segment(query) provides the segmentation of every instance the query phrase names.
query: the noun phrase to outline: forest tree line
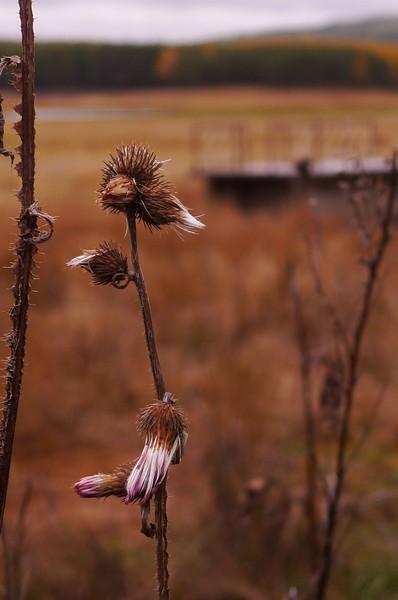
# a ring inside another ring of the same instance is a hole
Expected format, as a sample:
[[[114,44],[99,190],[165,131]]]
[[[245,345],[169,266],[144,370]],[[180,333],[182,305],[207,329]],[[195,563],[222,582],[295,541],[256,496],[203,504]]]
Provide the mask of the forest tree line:
[[[274,39],[244,39],[231,42],[218,42],[194,45],[176,46],[148,45],[116,45],[85,43],[38,43],[36,47],[36,84],[39,89],[115,89],[148,87],[234,85],[307,86],[394,87],[398,84],[398,44],[377,42],[330,40],[318,38],[278,38]],[[0,56],[19,54],[18,43],[0,42]]]

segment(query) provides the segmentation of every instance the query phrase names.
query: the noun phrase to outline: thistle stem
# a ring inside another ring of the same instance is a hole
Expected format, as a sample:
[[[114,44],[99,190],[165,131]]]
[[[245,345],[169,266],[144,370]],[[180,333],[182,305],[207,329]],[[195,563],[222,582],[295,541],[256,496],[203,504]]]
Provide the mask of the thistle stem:
[[[137,290],[140,302],[145,331],[146,340],[153,377],[158,400],[163,402],[166,390],[156,346],[149,299],[139,259],[135,210],[127,210],[126,213],[131,245],[131,253],[134,275],[134,280]],[[166,476],[155,495],[155,512],[156,530],[157,550],[156,554],[157,562],[158,594],[159,600],[169,600],[169,590],[168,585],[169,575],[168,571],[167,508],[167,501]]]
[[[127,219],[130,236],[131,246],[131,254],[133,266],[134,280],[139,297],[145,330],[145,334],[152,372],[158,400],[162,402],[166,391],[156,346],[150,306],[149,299],[142,271],[140,265],[138,250],[136,220],[134,210],[127,210]]]
[[[167,489],[166,485],[167,481],[167,473],[155,496],[155,514],[157,542],[157,550],[156,554],[157,558],[158,594],[159,596],[159,600],[169,600],[169,590],[168,583],[169,579],[168,566],[168,549],[167,526],[168,522],[167,513]]]
[[[20,202],[20,215],[18,221],[20,232],[16,252],[17,256],[14,269],[15,281],[13,287],[14,305],[10,312],[12,327],[8,340],[10,348],[10,357],[7,364],[6,392],[0,426],[0,532],[1,530],[7,493],[15,429],[17,417],[24,363],[31,271],[36,247],[32,240],[36,229],[36,217],[30,210],[34,204],[35,148],[35,133],[34,122],[35,118],[34,97],[34,42],[33,19],[31,0],[19,0],[22,40],[22,103],[17,109],[22,117],[19,131],[22,141],[20,152],[21,164],[17,169],[22,179],[22,188],[18,195]]]

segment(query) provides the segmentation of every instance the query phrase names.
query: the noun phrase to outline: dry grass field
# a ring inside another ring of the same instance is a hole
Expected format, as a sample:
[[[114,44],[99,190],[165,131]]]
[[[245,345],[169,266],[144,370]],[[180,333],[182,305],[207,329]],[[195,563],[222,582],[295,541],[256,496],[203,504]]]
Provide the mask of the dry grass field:
[[[269,600],[285,598],[290,585],[305,591],[310,573],[305,548],[302,503],[304,484],[304,438],[298,355],[295,339],[293,313],[286,274],[288,262],[296,261],[314,350],[321,355],[324,350],[323,319],[308,271],[303,235],[312,235],[318,242],[320,271],[326,288],[348,326],[362,284],[363,268],[358,261],[359,243],[350,216],[310,209],[303,203],[275,212],[239,213],[232,205],[211,202],[203,181],[191,175],[190,135],[196,121],[243,120],[256,132],[273,119],[343,118],[376,120],[382,132],[386,154],[398,138],[398,94],[394,92],[241,89],[147,91],[106,95],[37,95],[37,202],[57,219],[54,235],[39,254],[29,319],[27,356],[5,522],[6,536],[5,552],[18,554],[13,569],[29,600],[150,600],[155,590],[153,543],[139,533],[139,510],[111,498],[105,502],[79,499],[71,487],[81,476],[108,470],[138,455],[142,444],[135,430],[136,413],[154,396],[135,290],[95,289],[84,272],[65,268],[67,260],[109,238],[127,245],[125,224],[120,216],[105,214],[95,203],[103,160],[121,143],[143,143],[169,162],[165,166],[166,175],[174,181],[179,197],[206,225],[204,232],[181,239],[172,232],[153,233],[140,229],[142,264],[151,300],[155,329],[167,387],[179,400],[190,421],[190,438],[182,465],[170,469],[169,486],[170,502],[171,586],[175,600]],[[382,401],[369,433],[351,465],[343,500],[344,510],[330,600],[392,600],[398,597],[397,553],[398,549],[398,291],[397,242],[393,242],[385,263],[383,277],[366,336],[354,413],[353,442],[362,437],[377,398],[384,389]],[[19,183],[6,158],[0,161],[0,262],[5,267],[11,263],[17,210],[14,192]],[[7,333],[12,275],[10,269],[0,269],[0,335]],[[17,544],[18,516],[24,491],[31,484],[32,496],[24,515],[22,543]],[[320,435],[325,472],[332,461],[330,437]],[[13,145],[16,139],[8,129],[4,145]],[[6,96],[5,109],[12,108],[12,96]],[[314,387],[320,385],[321,368]],[[54,108],[62,114],[55,121]]]

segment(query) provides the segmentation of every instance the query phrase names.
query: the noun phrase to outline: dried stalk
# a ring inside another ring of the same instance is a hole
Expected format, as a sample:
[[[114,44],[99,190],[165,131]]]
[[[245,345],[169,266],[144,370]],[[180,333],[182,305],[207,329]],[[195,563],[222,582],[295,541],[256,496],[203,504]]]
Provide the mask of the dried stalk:
[[[155,341],[150,305],[145,283],[140,264],[138,250],[136,220],[134,209],[129,209],[126,214],[130,237],[131,247],[131,255],[133,267],[134,280],[139,296],[145,330],[146,341],[148,350],[153,377],[158,400],[162,402],[166,391]]]
[[[380,234],[372,257],[366,261],[367,275],[363,294],[356,319],[349,351],[347,370],[347,378],[344,393],[343,411],[340,432],[338,442],[335,472],[335,487],[328,506],[324,541],[321,554],[321,564],[315,586],[313,597],[317,600],[324,600],[326,593],[333,561],[333,550],[339,511],[339,505],[344,484],[348,460],[347,454],[353,402],[356,388],[359,360],[365,331],[371,311],[376,286],[380,276],[380,268],[391,236],[394,214],[394,206],[397,193],[398,183],[396,156],[394,156],[391,175],[390,175],[388,195],[380,225]]]
[[[163,403],[166,390],[156,346],[149,299],[139,259],[136,220],[134,209],[127,209],[126,215],[130,237],[134,280],[139,297],[144,325],[146,340],[153,377],[158,400]],[[167,501],[166,476],[155,495],[155,510],[157,553],[158,593],[159,600],[169,600],[169,592],[168,554],[167,523]]]
[[[31,0],[19,0],[22,40],[22,60],[15,56],[3,59],[0,64],[11,67],[15,78],[14,85],[21,94],[23,100],[14,108],[22,118],[14,127],[21,139],[22,145],[16,150],[21,158],[15,169],[22,180],[22,187],[18,194],[20,205],[20,214],[17,220],[20,233],[16,248],[16,260],[14,266],[15,282],[12,288],[14,299],[14,305],[10,311],[12,328],[7,340],[10,350],[10,356],[7,363],[6,390],[0,427],[0,531],[2,526],[6,500],[15,428],[22,382],[29,301],[30,283],[34,264],[33,257],[37,250],[36,244],[45,241],[52,235],[52,222],[50,217],[42,213],[35,203],[34,192],[35,162],[35,139],[34,74],[35,70],[33,18]],[[50,232],[39,233],[36,220],[42,216],[50,226]],[[12,157],[12,153],[5,151],[1,142],[2,154]]]
[[[169,557],[168,552],[168,548],[167,527],[168,523],[167,512],[167,490],[166,486],[167,478],[167,474],[155,496],[155,514],[156,528],[157,550],[156,554],[157,560],[158,595],[159,600],[168,600],[170,596],[168,585],[169,580],[168,565],[168,561]]]
[[[156,346],[149,300],[139,259],[137,235],[137,221],[141,221],[150,229],[160,229],[167,225],[189,233],[203,226],[173,194],[171,185],[164,180],[161,168],[163,163],[144,147],[133,144],[117,148],[116,153],[105,165],[99,196],[103,208],[117,214],[125,213],[130,236],[132,271],[128,271],[128,263],[120,248],[113,242],[105,242],[95,251],[85,252],[68,263],[72,267],[80,266],[92,275],[94,283],[100,285],[110,285],[123,290],[132,280],[137,288],[145,330],[146,342],[158,401],[149,405],[141,413],[138,420],[138,430],[145,438],[145,444],[140,456],[133,464],[120,466],[112,473],[83,477],[75,486],[76,493],[85,498],[116,496],[122,498],[126,504],[139,501],[141,509],[142,524],[141,532],[148,537],[157,539],[157,571],[159,600],[169,600],[168,580],[167,499],[166,482],[169,465],[179,463],[182,457],[187,437],[187,424],[184,416],[175,405],[175,400],[166,390]],[[148,522],[152,496],[155,501],[155,525]]]

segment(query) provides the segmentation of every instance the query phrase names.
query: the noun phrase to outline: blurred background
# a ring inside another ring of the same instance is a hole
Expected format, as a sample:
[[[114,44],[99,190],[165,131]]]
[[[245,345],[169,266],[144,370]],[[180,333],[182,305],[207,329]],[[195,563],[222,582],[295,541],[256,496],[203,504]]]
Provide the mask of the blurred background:
[[[383,178],[398,137],[398,6],[392,1],[343,3],[309,0],[302,2],[225,1],[113,2],[37,0],[34,4],[36,38],[37,202],[56,219],[54,236],[38,253],[31,299],[26,362],[2,544],[2,589],[5,598],[54,599],[151,599],[156,590],[154,544],[139,533],[139,509],[112,498],[104,502],[80,499],[72,487],[81,476],[107,471],[138,456],[143,445],[134,428],[138,411],[155,398],[135,291],[92,287],[86,273],[65,268],[67,260],[112,238],[128,250],[124,218],[103,212],[95,202],[103,163],[119,144],[141,143],[156,153],[182,201],[207,227],[195,236],[139,230],[142,265],[150,296],[158,348],[167,387],[179,401],[190,422],[190,436],[183,462],[169,471],[171,587],[175,600],[261,600],[286,598],[289,589],[309,590],[312,571],[304,511],[306,450],[300,362],[288,266],[294,264],[311,348],[313,413],[323,476],[328,482],[333,471],[340,406],[326,413],[320,397],[333,335],[311,272],[308,239],[327,295],[349,332],[363,287],[362,242],[347,198],[339,183],[344,169],[360,174],[367,163],[372,174],[370,201],[382,195]],[[350,440],[355,451],[343,495],[330,599],[398,599],[398,485],[397,334],[398,316],[396,246],[394,239],[389,247],[362,352]],[[0,164],[0,335],[9,331],[13,251],[16,235],[18,177],[3,157]],[[0,56],[19,53],[18,3],[5,3],[0,23]],[[5,148],[17,145],[13,107],[18,98],[4,79],[1,86],[6,121]]]

